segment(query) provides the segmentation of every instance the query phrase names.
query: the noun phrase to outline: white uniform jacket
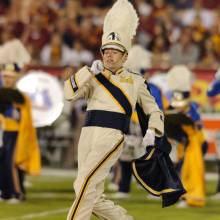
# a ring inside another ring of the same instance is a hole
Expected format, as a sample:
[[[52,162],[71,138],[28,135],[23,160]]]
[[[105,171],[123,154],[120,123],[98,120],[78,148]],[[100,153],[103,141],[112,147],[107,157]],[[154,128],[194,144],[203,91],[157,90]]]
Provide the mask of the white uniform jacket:
[[[107,112],[114,112],[124,114],[130,117],[131,114],[135,109],[137,103],[141,106],[145,114],[150,116],[148,126],[150,128],[154,128],[157,136],[162,136],[164,131],[164,116],[158,107],[154,99],[151,95],[145,83],[145,79],[138,74],[133,73],[123,68],[120,69],[114,74],[108,70],[105,70],[101,73],[95,76],[90,72],[89,68],[85,66],[67,80],[66,79],[65,83],[64,91],[66,100],[75,100],[83,97],[87,99],[87,111],[96,110]],[[103,115],[103,118],[108,116]],[[119,93],[119,97],[117,97]]]

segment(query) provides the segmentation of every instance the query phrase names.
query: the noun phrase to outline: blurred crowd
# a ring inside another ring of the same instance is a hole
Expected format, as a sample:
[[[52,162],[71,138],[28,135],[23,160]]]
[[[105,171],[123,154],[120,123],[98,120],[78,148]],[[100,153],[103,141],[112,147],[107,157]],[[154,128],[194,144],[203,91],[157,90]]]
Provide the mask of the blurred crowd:
[[[77,68],[85,64],[90,65],[93,59],[100,56],[99,51],[104,17],[110,6],[113,4],[114,0],[102,1],[104,0],[50,0],[46,1],[42,0],[0,0],[0,42],[1,44],[15,37],[21,39],[28,49],[33,59],[32,64],[37,64],[55,66],[65,66],[70,65]],[[148,50],[152,68],[168,68],[173,65],[178,64],[185,64],[191,68],[215,69],[219,67],[220,53],[220,0],[131,0],[139,13],[140,23],[137,36],[135,41],[140,44]]]

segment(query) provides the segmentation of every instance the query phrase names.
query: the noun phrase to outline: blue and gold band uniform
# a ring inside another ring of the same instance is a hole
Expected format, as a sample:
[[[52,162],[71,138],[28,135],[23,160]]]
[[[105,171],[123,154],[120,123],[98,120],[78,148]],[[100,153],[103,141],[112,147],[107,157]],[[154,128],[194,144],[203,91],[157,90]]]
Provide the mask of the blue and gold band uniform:
[[[40,153],[35,129],[33,126],[33,122],[31,114],[31,103],[28,97],[22,93],[15,89],[10,87],[4,87],[4,79],[2,85],[3,86],[0,90],[0,101],[1,99],[0,110],[1,122],[3,129],[3,145],[1,149],[0,182],[1,180],[1,198],[6,199],[16,198],[20,200],[23,199],[24,193],[23,178],[25,173],[33,175],[39,175],[41,167],[40,160]],[[1,74],[10,74],[10,77],[14,77],[14,81],[16,79],[17,69],[11,69],[6,68],[10,65],[6,65]],[[8,71],[5,73],[3,72],[4,70]],[[12,64],[11,67],[16,66]]]
[[[177,109],[177,114],[179,121],[178,123],[176,119],[176,125],[171,130],[173,129],[173,133],[169,134],[171,138],[175,139],[179,143],[177,147],[177,156],[178,160],[177,167],[180,173],[181,179],[185,188],[187,192],[183,197],[188,205],[191,206],[203,207],[205,204],[205,187],[204,176],[205,172],[203,156],[203,151],[205,152],[207,148],[207,143],[205,140],[202,123],[200,115],[198,111],[198,106],[195,102],[183,100],[178,100],[184,103],[181,112],[179,106]],[[186,119],[180,119],[183,115]],[[177,134],[174,133],[179,129]]]
[[[3,132],[3,145],[0,150],[1,151],[0,168],[0,182],[1,198],[4,199],[10,199],[14,197],[16,198],[20,196],[20,189],[16,176],[14,175],[16,170],[15,166],[14,165],[14,160],[13,160],[15,148],[18,132],[17,133],[18,128],[18,124],[20,119],[20,113],[18,109],[12,107],[12,105],[7,108],[5,112],[0,112],[4,115],[1,120],[3,123],[2,122]]]
[[[31,113],[31,106],[29,98],[23,95],[24,99],[24,104],[17,104],[13,103],[4,113],[2,119],[3,129],[4,127],[2,154],[1,172],[3,176],[1,179],[3,185],[2,196],[4,199],[8,199],[11,197],[18,197],[23,194],[24,188],[19,178],[22,178],[22,171],[31,175],[39,175],[41,167],[40,160],[40,153],[36,133],[34,126],[33,128]]]

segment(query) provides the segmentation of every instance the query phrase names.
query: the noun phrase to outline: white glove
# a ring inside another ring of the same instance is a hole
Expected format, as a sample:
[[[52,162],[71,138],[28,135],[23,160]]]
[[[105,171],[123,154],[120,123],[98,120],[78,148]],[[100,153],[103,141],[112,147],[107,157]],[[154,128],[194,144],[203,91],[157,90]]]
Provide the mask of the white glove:
[[[102,72],[104,68],[103,64],[101,60],[95,60],[95,62],[94,60],[90,69],[93,74],[96,75]]]
[[[155,131],[151,129],[148,129],[146,132],[145,136],[144,136],[142,144],[146,147],[147,146],[151,146],[155,144]]]

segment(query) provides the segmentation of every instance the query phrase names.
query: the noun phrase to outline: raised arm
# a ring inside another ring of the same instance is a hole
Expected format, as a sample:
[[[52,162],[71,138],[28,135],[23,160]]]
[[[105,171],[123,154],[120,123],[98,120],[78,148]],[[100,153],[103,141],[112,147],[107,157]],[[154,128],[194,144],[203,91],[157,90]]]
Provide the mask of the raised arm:
[[[90,91],[91,88],[90,81],[92,79],[93,75],[87,66],[85,66],[78,71],[78,72],[73,75],[71,75],[69,79],[67,79],[64,83],[64,94],[65,98],[69,101],[73,100],[73,101],[78,99],[79,98],[88,98]]]

